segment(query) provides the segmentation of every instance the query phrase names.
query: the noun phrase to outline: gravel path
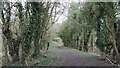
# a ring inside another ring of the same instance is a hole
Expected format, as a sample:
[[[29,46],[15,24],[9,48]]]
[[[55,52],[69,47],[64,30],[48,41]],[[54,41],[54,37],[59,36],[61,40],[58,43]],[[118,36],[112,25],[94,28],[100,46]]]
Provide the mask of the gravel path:
[[[50,47],[49,51],[54,52],[54,54],[56,54],[61,57],[60,66],[112,66],[109,62],[105,61],[103,61],[99,60],[99,56],[93,54],[81,52],[75,49],[70,48],[62,46],[60,47],[56,46],[58,45],[54,45]]]

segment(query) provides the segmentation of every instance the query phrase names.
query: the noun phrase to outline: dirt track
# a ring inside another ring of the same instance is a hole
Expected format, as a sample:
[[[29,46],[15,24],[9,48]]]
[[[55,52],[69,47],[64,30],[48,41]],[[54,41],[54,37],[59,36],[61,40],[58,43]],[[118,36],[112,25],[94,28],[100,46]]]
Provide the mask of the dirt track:
[[[60,62],[60,66],[113,66],[107,61],[103,61],[99,60],[100,57],[96,55],[88,53],[81,52],[75,49],[70,48],[62,46],[60,47],[56,46],[58,45],[54,45],[50,47],[49,51],[54,52],[54,54],[58,54],[56,55],[60,56],[61,60]]]

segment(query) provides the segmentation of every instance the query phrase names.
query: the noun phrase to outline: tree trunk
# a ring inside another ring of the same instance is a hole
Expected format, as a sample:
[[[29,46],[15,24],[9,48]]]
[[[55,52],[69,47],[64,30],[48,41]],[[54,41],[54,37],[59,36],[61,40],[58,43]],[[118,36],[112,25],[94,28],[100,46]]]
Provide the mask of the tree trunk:
[[[7,44],[8,42],[7,46],[8,44],[9,53],[12,58],[12,62],[20,61],[19,60],[19,40],[14,40],[16,39],[12,38],[11,31],[10,32],[9,28],[5,28],[7,29],[3,30],[3,34],[5,35],[7,39]]]
[[[118,55],[119,53],[118,58],[118,62],[120,65],[120,23],[118,21],[119,25],[118,23],[119,26],[118,29],[116,33],[116,46],[118,50]]]
[[[116,45],[116,39],[114,35],[113,40],[114,47],[116,54],[116,62],[120,64],[120,55],[118,51],[118,49]]]

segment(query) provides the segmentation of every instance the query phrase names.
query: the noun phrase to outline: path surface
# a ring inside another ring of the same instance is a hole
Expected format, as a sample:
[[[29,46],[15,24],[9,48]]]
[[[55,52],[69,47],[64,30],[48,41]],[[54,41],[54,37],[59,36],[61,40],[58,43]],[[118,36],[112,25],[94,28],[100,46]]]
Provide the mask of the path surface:
[[[49,49],[49,51],[53,52],[53,56],[54,55],[60,56],[58,57],[61,58],[60,63],[59,61],[60,66],[112,66],[109,62],[105,61],[103,61],[99,60],[99,56],[93,54],[81,52],[75,49],[70,48],[66,47],[63,46],[59,47],[58,46],[54,44],[55,45],[52,45]]]

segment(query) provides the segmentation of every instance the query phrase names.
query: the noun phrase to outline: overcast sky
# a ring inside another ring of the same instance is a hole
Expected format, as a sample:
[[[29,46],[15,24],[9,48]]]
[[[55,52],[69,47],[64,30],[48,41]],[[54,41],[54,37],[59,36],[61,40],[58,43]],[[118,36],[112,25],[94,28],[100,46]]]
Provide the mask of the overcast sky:
[[[56,23],[61,23],[67,19],[67,16],[68,16],[68,5],[67,8],[64,11],[62,15],[60,14],[60,15],[57,15],[57,17],[59,17],[58,21]],[[60,16],[60,17],[59,16]]]

